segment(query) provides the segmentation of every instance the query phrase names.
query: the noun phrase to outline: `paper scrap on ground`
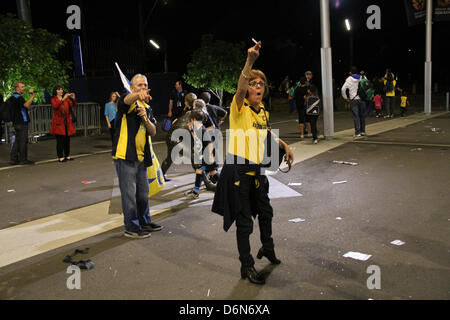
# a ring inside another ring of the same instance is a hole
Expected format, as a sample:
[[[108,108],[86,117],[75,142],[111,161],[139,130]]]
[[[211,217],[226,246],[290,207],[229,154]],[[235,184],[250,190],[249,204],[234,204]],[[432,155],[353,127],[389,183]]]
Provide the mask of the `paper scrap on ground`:
[[[365,261],[369,259],[372,255],[365,254],[357,252],[349,252],[345,254],[344,253],[343,257],[356,259],[357,260]]]
[[[340,161],[334,160],[333,163],[338,164],[343,164],[355,166],[359,164],[354,162]]]
[[[92,181],[82,181],[83,184],[92,184],[97,182],[94,180]]]
[[[333,184],[340,184],[347,183],[347,181],[340,181],[336,182],[333,182]]]
[[[10,189],[6,191],[9,193],[14,192],[16,191],[14,189]]]
[[[422,151],[422,148],[413,148],[415,149],[411,149],[411,151]]]
[[[404,245],[406,243],[400,240],[394,240],[396,241],[393,241],[390,243],[398,246]]]
[[[301,183],[289,183],[288,186],[300,186],[303,184]]]
[[[289,220],[289,222],[298,223],[298,222],[302,222],[307,221],[305,219],[297,218]]]
[[[337,217],[336,220],[342,220],[342,218],[341,217]]]

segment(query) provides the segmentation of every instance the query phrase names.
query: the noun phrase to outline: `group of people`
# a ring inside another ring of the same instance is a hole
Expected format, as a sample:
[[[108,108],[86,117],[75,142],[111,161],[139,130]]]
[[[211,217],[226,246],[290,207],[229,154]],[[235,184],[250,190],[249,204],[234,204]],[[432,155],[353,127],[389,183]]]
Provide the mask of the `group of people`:
[[[261,168],[268,135],[272,135],[269,124],[269,115],[263,103],[263,99],[268,93],[268,80],[262,71],[252,69],[260,53],[261,43],[256,45],[248,49],[246,63],[240,75],[235,96],[232,101],[229,117],[230,123],[230,139],[246,144],[237,146],[229,145],[227,152],[230,156],[219,175],[217,164],[208,162],[204,159],[194,167],[196,172],[194,188],[185,194],[193,199],[197,199],[204,172],[209,173],[209,179],[217,183],[212,211],[223,216],[224,230],[228,231],[232,224],[236,222],[237,245],[241,264],[241,277],[255,284],[265,284],[265,279],[254,267],[255,262],[250,249],[250,236],[253,231],[253,218],[258,217],[262,245],[257,254],[258,259],[265,257],[274,265],[282,262],[276,257],[272,231],[273,210],[268,195],[269,183]],[[132,78],[130,83],[131,93],[122,95],[116,92],[111,93],[109,101],[105,107],[105,118],[111,135],[112,145],[112,155],[121,193],[122,207],[124,218],[124,236],[135,239],[150,238],[151,232],[160,231],[163,227],[152,222],[149,206],[149,189],[147,168],[153,164],[152,150],[148,137],[156,135],[156,122],[149,104],[152,98],[149,94],[148,81],[144,75],[138,74]],[[220,129],[223,122],[228,115],[227,111],[210,103],[211,95],[204,91],[199,98],[193,93],[187,93],[183,88],[181,82],[177,82],[175,89],[170,98],[168,115],[171,120],[171,126],[166,139],[168,154],[162,165],[164,176],[172,163],[171,150],[180,141],[173,141],[171,134],[178,128],[187,128],[192,137],[192,144],[197,152],[205,154],[205,150],[211,146],[212,141],[204,138],[208,130]],[[56,136],[58,162],[74,160],[70,157],[70,136],[75,135],[75,117],[73,111],[77,104],[75,93],[65,93],[62,86],[55,86],[51,101],[53,116],[50,132]],[[17,83],[14,98],[18,108],[13,121],[17,138],[11,153],[13,163],[28,163],[25,144],[28,140],[28,126],[30,119],[28,111],[34,97],[34,91],[30,90],[31,98],[26,102],[22,96],[25,91],[25,84]],[[308,97],[317,94],[314,86],[309,83],[305,91],[305,85],[310,78],[306,78],[297,91],[303,94],[298,100],[304,104]],[[274,137],[286,154],[286,162],[293,163],[293,154],[287,144],[281,139]],[[315,120],[308,117],[313,133],[316,132]],[[256,140],[247,138],[250,131],[260,138]],[[194,147],[200,144],[200,148]]]
[[[230,140],[246,144],[237,146],[229,144],[227,159],[219,175],[216,164],[203,162],[194,167],[196,175],[194,189],[186,193],[193,199],[197,198],[203,172],[210,172],[210,178],[217,181],[212,211],[223,216],[224,230],[228,231],[232,224],[236,222],[237,245],[241,264],[241,277],[255,284],[265,284],[265,279],[254,267],[255,263],[250,249],[250,236],[253,231],[253,217],[258,217],[262,245],[257,254],[258,260],[265,256],[273,265],[282,262],[276,257],[272,235],[272,222],[273,212],[268,195],[269,185],[268,179],[261,170],[261,163],[264,155],[266,138],[270,134],[269,115],[262,101],[268,90],[267,78],[262,71],[252,69],[260,53],[261,43],[256,45],[248,49],[246,62],[239,79],[236,92],[231,105],[229,117],[230,125]],[[121,192],[125,229],[125,236],[136,239],[148,238],[151,232],[161,230],[161,226],[152,223],[149,213],[147,169],[152,163],[152,155],[148,137],[156,134],[156,122],[148,105],[151,99],[149,94],[147,78],[138,74],[133,77],[130,84],[132,93],[120,97],[118,101],[113,144],[113,156]],[[199,100],[195,94],[184,91],[181,82],[177,82],[175,90],[170,98],[168,115],[171,119],[171,128],[167,135],[168,156],[161,165],[164,175],[172,163],[171,151],[178,141],[172,141],[172,133],[178,128],[187,128],[192,137],[192,146],[200,145],[196,152],[203,152],[212,141],[204,138],[199,141],[199,136],[206,134],[209,129],[219,129],[227,114],[225,110],[210,104],[210,93],[202,93]],[[278,137],[274,137],[286,154],[285,159],[290,165],[293,161],[293,155],[288,145]],[[257,134],[261,139],[249,139],[248,135]]]
[[[7,106],[10,117],[11,129],[13,129],[14,138],[11,142],[10,161],[10,165],[32,165],[36,162],[28,159],[28,141],[29,127],[31,120],[29,111],[32,103],[35,97],[35,93],[33,89],[29,89],[30,96],[27,101],[23,96],[26,91],[26,85],[21,81],[14,83],[14,92],[10,98],[5,102],[4,107]],[[53,113],[50,131],[56,138],[56,151],[59,163],[74,160],[70,155],[70,137],[76,133],[75,124],[76,118],[72,109],[77,105],[76,98],[74,93],[64,93],[62,86],[56,85],[53,90],[53,96],[51,99],[51,104],[53,109]]]
[[[383,108],[385,112],[384,118],[393,118],[396,92],[400,92],[401,96],[400,101],[400,116],[404,116],[410,103],[406,91],[398,87],[395,75],[388,69],[383,77],[374,83],[372,83],[368,80],[364,71],[359,71],[356,67],[352,66],[349,75],[341,89],[342,96],[350,105],[354,121],[355,134],[355,138],[366,136],[366,124],[365,119],[370,113],[371,109],[375,110],[377,118],[382,116]]]

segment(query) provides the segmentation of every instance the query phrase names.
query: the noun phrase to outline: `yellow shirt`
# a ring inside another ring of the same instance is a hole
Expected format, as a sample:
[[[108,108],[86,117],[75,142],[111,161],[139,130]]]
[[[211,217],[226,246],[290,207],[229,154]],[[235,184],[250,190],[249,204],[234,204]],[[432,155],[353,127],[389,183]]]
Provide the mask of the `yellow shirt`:
[[[228,142],[229,140],[228,151],[229,153],[248,160],[253,163],[260,164],[264,156],[264,145],[267,135],[267,121],[266,114],[269,118],[269,114],[265,111],[264,106],[261,102],[259,112],[256,112],[251,106],[246,98],[240,111],[238,111],[238,107],[236,101],[236,97],[234,97],[230,109],[230,124]]]
[[[407,96],[401,96],[401,107],[406,107],[407,105]]]
[[[396,80],[393,80],[393,82],[394,90],[390,91],[391,92],[386,92],[386,96],[395,96],[395,92],[396,82],[397,84]],[[384,85],[386,85],[387,81],[388,80],[384,80]]]
[[[135,147],[138,162],[144,161],[145,155],[145,148],[147,141],[148,137],[146,128],[144,124],[139,120],[141,119],[136,120],[135,116],[127,117],[127,115],[134,113],[137,106],[137,102],[134,102],[129,108],[126,114],[123,114],[121,121],[119,125],[120,134],[118,142],[114,153],[113,154],[113,159],[122,159],[127,160]],[[147,110],[150,107],[147,104],[140,102]],[[134,143],[130,143],[129,138],[133,139],[134,134]]]

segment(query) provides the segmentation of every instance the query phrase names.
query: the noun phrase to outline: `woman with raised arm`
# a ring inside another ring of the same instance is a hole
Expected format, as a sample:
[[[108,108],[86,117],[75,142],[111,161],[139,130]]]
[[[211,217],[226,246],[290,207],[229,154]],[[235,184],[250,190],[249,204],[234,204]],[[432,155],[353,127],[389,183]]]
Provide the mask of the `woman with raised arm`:
[[[272,237],[272,224],[273,212],[268,195],[269,186],[267,177],[261,173],[261,163],[264,155],[265,143],[268,131],[268,114],[262,102],[263,97],[268,94],[268,83],[265,74],[259,70],[253,70],[253,65],[259,56],[260,42],[253,47],[249,49],[247,59],[239,79],[237,90],[230,108],[230,122],[228,151],[227,156],[216,191],[212,211],[224,216],[224,230],[228,231],[235,220],[237,228],[237,244],[241,266],[241,277],[255,284],[265,284],[265,279],[254,267],[255,262],[251,254],[250,237],[253,231],[253,222],[252,217],[258,218],[262,246],[257,253],[258,260],[265,256],[273,265],[282,262],[275,256],[274,243]],[[279,138],[279,144],[286,152],[286,161],[293,163],[293,155],[288,145]]]

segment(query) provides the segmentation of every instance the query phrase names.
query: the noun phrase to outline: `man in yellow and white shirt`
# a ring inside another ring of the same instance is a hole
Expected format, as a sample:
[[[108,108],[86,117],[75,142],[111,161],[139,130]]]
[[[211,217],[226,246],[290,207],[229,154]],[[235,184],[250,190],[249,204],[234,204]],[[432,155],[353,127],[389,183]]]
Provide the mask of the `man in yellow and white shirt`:
[[[156,132],[155,122],[150,108],[147,104],[151,99],[149,92],[147,78],[139,74],[131,79],[131,93],[121,97],[118,103],[118,108],[115,133],[112,153],[120,187],[125,229],[124,235],[131,238],[140,239],[149,237],[151,231],[159,231],[162,227],[151,222],[148,197],[149,191],[147,168],[152,165],[152,155],[148,136],[154,136]]]

